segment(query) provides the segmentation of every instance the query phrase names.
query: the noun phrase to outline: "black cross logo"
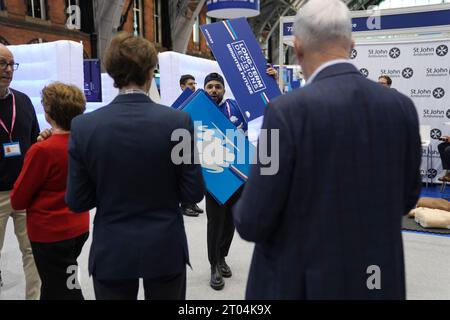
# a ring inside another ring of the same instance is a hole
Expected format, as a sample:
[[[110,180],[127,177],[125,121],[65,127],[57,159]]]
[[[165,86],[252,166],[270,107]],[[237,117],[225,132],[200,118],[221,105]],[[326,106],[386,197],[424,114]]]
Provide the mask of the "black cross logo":
[[[394,59],[398,58],[400,56],[400,52],[401,53],[399,48],[394,47],[394,48],[391,49],[389,53],[389,56]]]

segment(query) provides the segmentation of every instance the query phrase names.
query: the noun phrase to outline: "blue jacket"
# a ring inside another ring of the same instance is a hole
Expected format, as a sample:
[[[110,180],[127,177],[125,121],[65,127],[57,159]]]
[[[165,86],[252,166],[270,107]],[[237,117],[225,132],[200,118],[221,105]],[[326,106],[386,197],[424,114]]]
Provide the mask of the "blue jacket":
[[[330,66],[321,71],[311,84],[273,100],[265,111],[263,129],[279,129],[279,169],[276,175],[260,175],[261,164],[253,165],[241,198],[234,210],[235,226],[242,238],[256,243],[247,285],[247,299],[405,299],[405,280],[401,220],[416,204],[421,186],[420,174],[421,150],[417,112],[411,100],[398,92],[384,87],[366,78],[350,63],[342,63]],[[378,266],[381,289],[370,290],[367,284],[375,284],[376,268]]]
[[[244,115],[243,115],[241,110],[236,101],[231,99],[227,99],[219,105],[219,110],[235,125],[238,129],[242,129],[245,132],[247,132],[248,126],[247,122]]]
[[[110,104],[91,113],[79,116],[72,121],[71,134],[69,142],[69,169],[66,201],[70,209],[76,212],[97,208],[95,216],[92,242],[89,259],[89,272],[99,279],[125,279],[148,278],[177,274],[185,270],[189,257],[182,213],[178,203],[195,203],[202,200],[204,193],[204,185],[200,165],[186,164],[175,165],[171,159],[171,153],[176,142],[171,141],[172,132],[177,128],[191,131],[191,147],[194,147],[193,124],[189,115],[184,112],[156,104],[143,94],[118,95]],[[194,155],[192,151],[191,158],[192,164]]]

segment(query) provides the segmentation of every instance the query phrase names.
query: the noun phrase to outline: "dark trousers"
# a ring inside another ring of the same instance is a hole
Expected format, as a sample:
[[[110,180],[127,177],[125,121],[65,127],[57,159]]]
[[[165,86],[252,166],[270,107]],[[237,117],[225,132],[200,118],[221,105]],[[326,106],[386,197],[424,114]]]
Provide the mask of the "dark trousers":
[[[450,170],[450,143],[446,142],[445,142],[438,144],[438,148],[440,155],[441,159],[443,168],[445,170]]]
[[[144,279],[144,286],[145,300],[185,300],[186,292],[186,271],[179,274],[149,279]],[[109,280],[100,280],[93,277],[93,281],[95,294],[97,300],[136,300],[138,296],[139,284],[139,279]]]
[[[57,242],[49,243],[43,243],[31,242],[31,245],[36,266],[41,280],[41,300],[84,300],[80,286],[77,277],[78,266],[77,259],[81,252],[84,244],[88,238],[89,233],[85,233],[75,238]]]
[[[218,204],[216,200],[211,195],[207,193],[205,197],[206,203],[207,227],[207,236],[208,258],[211,265],[212,266],[216,265],[222,259],[227,256],[231,245],[235,230],[232,213],[232,207],[238,200],[243,189],[240,189],[223,205]]]

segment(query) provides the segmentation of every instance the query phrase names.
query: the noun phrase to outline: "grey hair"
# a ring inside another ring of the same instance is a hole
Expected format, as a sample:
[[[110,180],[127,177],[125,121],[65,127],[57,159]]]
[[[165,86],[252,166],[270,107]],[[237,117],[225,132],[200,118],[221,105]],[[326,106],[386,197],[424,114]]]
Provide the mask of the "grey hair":
[[[296,37],[303,42],[304,46],[309,47],[320,47],[324,44],[329,45],[334,42],[340,41],[350,45],[352,41],[352,25],[349,8],[340,0],[309,0],[305,5],[300,8],[296,16],[294,24],[294,32]]]

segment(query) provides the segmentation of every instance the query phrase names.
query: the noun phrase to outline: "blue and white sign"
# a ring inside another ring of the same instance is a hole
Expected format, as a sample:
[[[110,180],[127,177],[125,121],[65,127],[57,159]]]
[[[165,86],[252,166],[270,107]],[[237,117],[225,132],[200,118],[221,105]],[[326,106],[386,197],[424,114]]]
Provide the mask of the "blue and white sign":
[[[102,102],[102,94],[101,67],[101,63],[99,59],[84,59],[84,91],[86,98],[86,102]]]
[[[214,18],[227,19],[232,19],[242,17],[253,17],[259,15],[260,11],[260,0],[207,0],[207,15]]]
[[[450,25],[450,9],[420,12],[404,13],[384,15],[376,16],[374,12],[372,16],[352,17],[352,28],[353,32],[376,31],[401,29],[405,29],[442,26]],[[288,37],[294,35],[293,25],[294,23],[290,21],[283,22],[283,37]],[[379,18],[379,23],[374,23],[374,18]]]
[[[281,94],[275,79],[266,73],[267,63],[259,45],[246,19],[240,18],[201,26],[201,30],[205,36],[206,40],[222,70],[227,81],[233,92],[234,96],[245,116],[247,121],[251,121],[262,116],[266,105],[274,98]]]
[[[421,12],[405,13],[399,14],[381,15],[379,24],[373,23],[373,17],[356,17],[352,19],[352,26],[353,32],[371,31],[380,30],[406,29],[450,25],[450,10],[438,10],[440,11]]]
[[[254,157],[256,150],[254,146],[250,144],[241,130],[236,130],[235,126],[225,117],[215,104],[203,90],[198,90],[187,99],[180,108],[185,112],[189,113],[194,122],[198,153],[207,190],[220,204],[224,204],[245,182],[249,174],[251,161]]]

